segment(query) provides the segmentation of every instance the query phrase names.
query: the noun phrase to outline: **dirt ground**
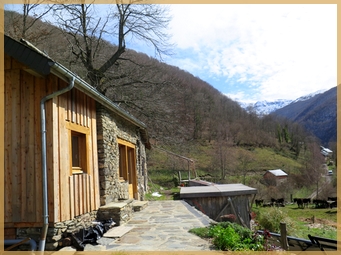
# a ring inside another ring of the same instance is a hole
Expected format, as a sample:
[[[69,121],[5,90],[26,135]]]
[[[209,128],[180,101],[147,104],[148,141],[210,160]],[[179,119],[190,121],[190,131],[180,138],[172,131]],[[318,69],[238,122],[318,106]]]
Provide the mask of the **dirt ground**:
[[[329,226],[335,228],[337,228],[337,224],[336,222],[325,219],[321,219],[312,217],[310,218],[301,218],[302,221],[307,223],[307,227],[308,226],[311,228],[320,228],[324,226]]]

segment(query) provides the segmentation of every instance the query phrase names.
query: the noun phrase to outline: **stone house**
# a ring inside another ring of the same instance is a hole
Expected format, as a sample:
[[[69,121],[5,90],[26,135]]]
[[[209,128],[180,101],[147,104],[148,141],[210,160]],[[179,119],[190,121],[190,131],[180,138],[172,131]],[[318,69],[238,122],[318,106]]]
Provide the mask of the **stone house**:
[[[113,203],[122,202],[128,204],[136,200],[144,200],[147,184],[146,149],[150,147],[146,125],[109,100],[75,74],[26,41],[18,41],[4,35],[4,85],[2,97],[4,105],[0,121],[5,134],[4,139],[4,223],[6,240],[29,237],[39,243],[39,250],[52,250],[57,247],[63,233],[86,228],[97,218],[99,209],[106,207]]]

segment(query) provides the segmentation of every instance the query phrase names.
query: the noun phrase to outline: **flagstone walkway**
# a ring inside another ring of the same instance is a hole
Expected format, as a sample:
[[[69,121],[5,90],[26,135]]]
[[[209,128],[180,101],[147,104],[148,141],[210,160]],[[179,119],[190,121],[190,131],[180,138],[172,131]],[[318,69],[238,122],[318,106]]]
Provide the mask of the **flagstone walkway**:
[[[131,230],[119,238],[113,238],[103,237],[97,241],[99,245],[85,245],[85,251],[171,251],[206,251],[213,250],[209,241],[204,240],[197,236],[188,232],[191,228],[208,226],[212,220],[208,217],[189,205],[185,202],[180,200],[168,200],[164,201],[149,201],[148,206],[141,211],[133,213],[132,219],[127,223],[123,225]]]

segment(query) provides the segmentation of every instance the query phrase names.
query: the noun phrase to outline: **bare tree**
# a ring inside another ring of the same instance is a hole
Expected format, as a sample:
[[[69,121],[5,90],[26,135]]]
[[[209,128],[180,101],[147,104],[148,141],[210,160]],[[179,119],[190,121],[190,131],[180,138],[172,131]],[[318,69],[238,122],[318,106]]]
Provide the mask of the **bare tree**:
[[[246,150],[241,150],[238,152],[238,156],[237,158],[238,164],[237,168],[239,173],[243,176],[243,184],[247,183],[246,182],[246,175],[251,172],[253,172],[253,169],[251,168],[251,164],[255,159],[252,153]]]
[[[110,5],[111,11],[105,15],[97,13],[96,6],[92,4],[62,5],[55,9],[55,14],[62,29],[67,33],[72,52],[78,61],[79,59],[87,71],[86,75],[92,85],[102,92],[106,89],[103,85],[107,77],[106,76],[109,71],[113,72],[121,63],[120,61],[133,61],[126,58],[122,55],[126,52],[126,40],[141,40],[153,46],[157,55],[167,54],[168,40],[168,36],[165,30],[169,22],[169,17],[166,9],[159,5],[149,4],[150,5],[142,4],[142,0],[131,0],[128,4],[124,4],[123,1],[117,0],[115,5]],[[114,52],[103,52],[101,47],[105,35],[115,36],[117,45]],[[117,73],[110,79],[119,79],[127,77],[127,74],[121,73]]]
[[[11,11],[7,12],[5,20],[5,33],[17,39],[21,39],[21,38],[37,43],[38,41],[45,40],[46,36],[50,35],[51,31],[47,29],[47,26],[39,27],[42,23],[43,18],[53,9],[53,5],[41,4],[45,1],[41,0],[34,1],[24,0],[24,4],[22,6],[22,12],[17,12]]]
[[[302,171],[302,175],[304,176],[306,183],[315,184],[316,186],[316,193],[317,191],[316,197],[318,197],[318,193],[321,187],[318,186],[321,184],[321,179],[323,171],[322,165],[324,162],[324,158],[320,151],[320,149],[317,143],[315,142],[307,142],[305,148],[302,158],[302,166],[303,164]]]
[[[23,18],[22,25],[23,23],[21,37],[26,39],[27,33],[34,26],[38,20],[40,20],[52,10],[53,6],[54,5],[42,5],[43,2],[44,4],[44,0],[36,1],[35,3],[31,4],[30,5],[30,0],[24,0],[23,9],[23,13],[22,20]]]

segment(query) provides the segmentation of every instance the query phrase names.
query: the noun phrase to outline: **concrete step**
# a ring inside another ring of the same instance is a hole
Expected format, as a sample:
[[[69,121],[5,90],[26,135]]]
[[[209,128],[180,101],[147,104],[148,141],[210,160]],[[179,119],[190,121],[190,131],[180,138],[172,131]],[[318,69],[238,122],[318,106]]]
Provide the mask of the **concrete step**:
[[[127,222],[131,219],[133,211],[134,212],[140,211],[142,210],[148,205],[148,201],[139,201],[131,199],[127,200],[126,200],[115,202],[110,203],[106,205],[100,207],[97,212],[97,218],[99,221],[112,219],[116,224],[118,226],[119,226]]]
[[[110,203],[106,205],[100,207],[97,212],[97,218],[99,221],[112,219],[118,226],[123,224],[129,221],[131,218],[133,211],[133,199],[128,199],[130,200],[126,200],[115,202]]]
[[[140,211],[144,209],[144,208],[148,206],[148,201],[139,201],[135,200],[133,203],[133,208],[134,212]]]

